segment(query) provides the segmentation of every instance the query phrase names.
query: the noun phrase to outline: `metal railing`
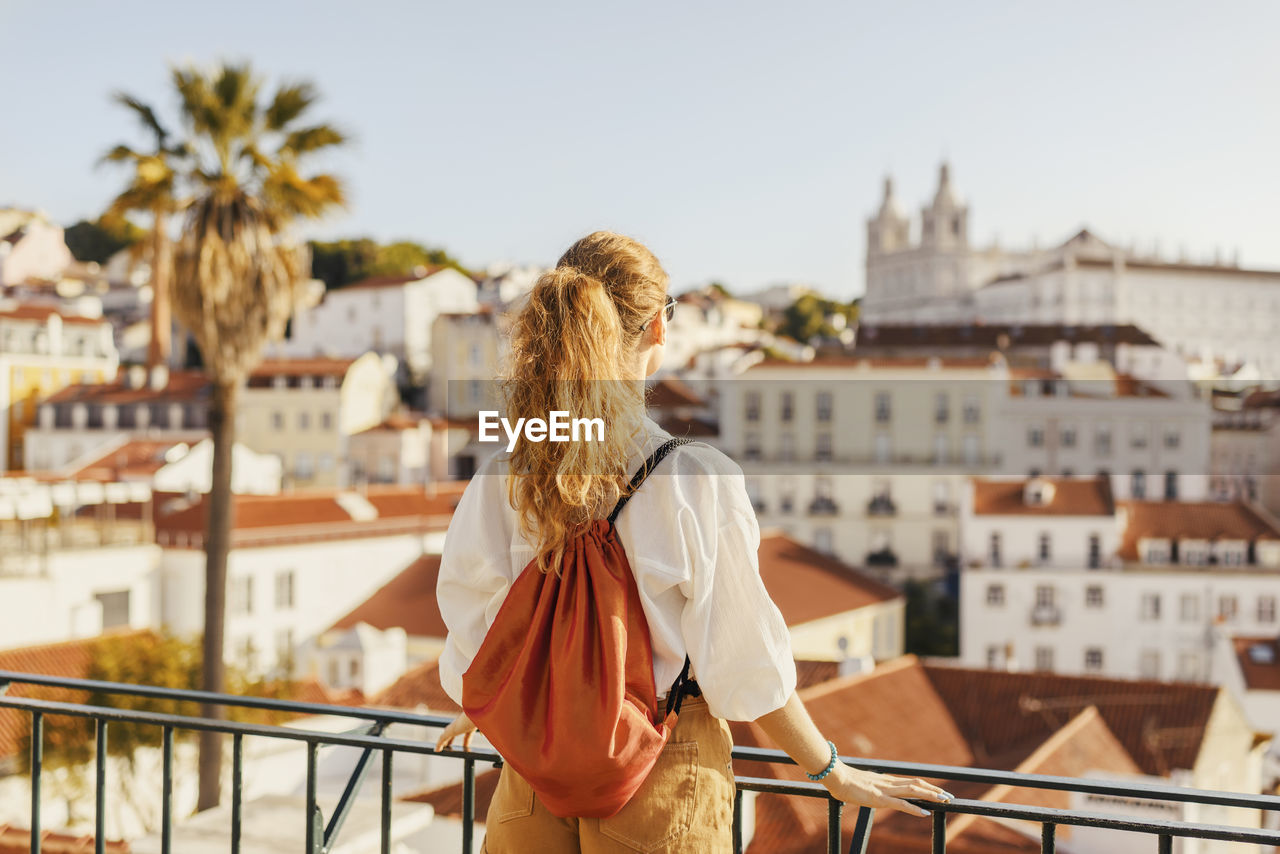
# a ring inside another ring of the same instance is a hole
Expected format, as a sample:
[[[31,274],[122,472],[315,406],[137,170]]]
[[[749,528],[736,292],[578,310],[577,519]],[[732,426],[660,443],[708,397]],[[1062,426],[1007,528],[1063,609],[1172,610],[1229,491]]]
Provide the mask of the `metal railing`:
[[[342,706],[0,671],[0,708],[24,710],[31,715],[30,765],[31,785],[31,853],[39,854],[41,831],[41,788],[45,718],[50,715],[80,717],[95,721],[95,853],[104,853],[107,749],[111,723],[149,724],[161,728],[161,851],[173,851],[174,732],[179,730],[224,732],[232,736],[231,818],[227,842],[232,854],[241,851],[244,777],[244,738],[248,736],[305,742],[306,746],[306,802],[304,827],[299,829],[307,854],[326,854],[332,850],[376,753],[381,757],[380,806],[380,851],[391,852],[393,755],[399,753],[453,757],[462,761],[462,853],[474,852],[476,763],[501,766],[501,757],[490,748],[437,750],[426,742],[386,737],[383,733],[391,723],[442,729],[452,718],[382,709]],[[932,811],[932,852],[945,853],[947,816],[954,813],[1039,823],[1041,851],[1054,852],[1058,826],[1105,828],[1154,836],[1159,854],[1172,854],[1174,838],[1189,838],[1280,846],[1280,830],[1145,818],[970,799],[957,799],[945,804],[915,802]],[[985,769],[847,757],[844,761],[854,767],[885,773],[1154,801],[1280,812],[1280,796],[1202,790],[1165,785],[1007,772]],[[285,714],[335,716],[361,722],[349,731],[337,733],[5,695],[13,684],[271,711]],[[828,813],[827,851],[838,854],[842,846],[843,807],[821,784],[737,775],[733,825],[734,851],[744,850],[743,801],[745,791],[825,800]],[[327,824],[317,802],[318,750],[329,744],[363,749]],[[869,806],[856,809],[850,854],[866,852],[875,813]],[[733,758],[742,761],[794,764],[790,758],[776,750],[734,746]]]

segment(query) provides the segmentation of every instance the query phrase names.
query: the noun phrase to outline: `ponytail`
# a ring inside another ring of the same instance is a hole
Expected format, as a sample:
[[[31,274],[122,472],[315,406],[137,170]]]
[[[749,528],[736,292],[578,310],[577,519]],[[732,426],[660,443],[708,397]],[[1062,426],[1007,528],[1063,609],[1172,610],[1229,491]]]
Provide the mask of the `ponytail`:
[[[593,520],[603,515],[621,495],[629,480],[628,461],[638,448],[644,409],[644,383],[625,376],[626,364],[639,341],[645,322],[663,308],[667,276],[651,253],[635,240],[607,232],[597,232],[573,244],[554,268],[539,279],[514,323],[508,377],[505,384],[507,418],[548,418],[551,411],[567,411],[571,417],[601,418],[605,424],[603,441],[535,442],[519,440],[511,455],[507,497],[518,513],[521,534],[535,547],[541,571],[558,570],[567,542]]]

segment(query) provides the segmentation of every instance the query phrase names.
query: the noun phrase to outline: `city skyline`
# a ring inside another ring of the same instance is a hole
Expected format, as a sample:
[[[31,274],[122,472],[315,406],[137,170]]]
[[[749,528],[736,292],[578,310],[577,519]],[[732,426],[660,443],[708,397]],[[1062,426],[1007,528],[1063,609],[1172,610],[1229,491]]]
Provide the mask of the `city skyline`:
[[[94,163],[116,141],[139,140],[130,116],[109,102],[110,91],[121,88],[167,109],[167,63],[245,58],[270,77],[311,78],[324,96],[316,114],[352,132],[356,145],[325,163],[351,182],[352,208],[308,232],[316,237],[409,238],[444,247],[467,264],[550,263],[569,241],[594,228],[620,229],[651,244],[680,290],[715,279],[743,292],[781,281],[803,281],[841,298],[862,293],[865,219],[875,212],[884,175],[892,174],[903,209],[912,215],[933,196],[939,162],[949,159],[958,193],[972,209],[972,241],[1017,246],[1059,243],[1084,226],[1113,243],[1206,261],[1217,251],[1247,267],[1280,268],[1269,189],[1280,184],[1280,161],[1272,155],[1280,117],[1259,108],[1280,79],[1280,65],[1265,39],[1280,19],[1274,4],[1240,3],[1205,21],[1191,4],[1086,5],[1055,13],[998,3],[974,13],[941,6],[866,11],[832,6],[809,7],[777,20],[766,7],[649,8],[643,17],[622,10],[430,9],[384,5],[362,19],[347,20],[338,6],[317,4],[306,18],[256,6],[257,27],[240,4],[194,27],[145,3],[125,9],[8,2],[0,5],[0,22],[23,37],[0,60],[7,78],[35,80],[8,93],[13,128],[0,159],[0,203],[41,208],[62,225],[99,213],[124,176]],[[73,7],[78,26],[60,28]]]

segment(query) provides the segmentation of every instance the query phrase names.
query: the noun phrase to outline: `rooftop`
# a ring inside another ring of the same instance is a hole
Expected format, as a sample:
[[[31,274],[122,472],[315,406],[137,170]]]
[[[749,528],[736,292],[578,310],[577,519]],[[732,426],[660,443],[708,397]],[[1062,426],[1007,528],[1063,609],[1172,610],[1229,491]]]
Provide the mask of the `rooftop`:
[[[403,628],[409,636],[443,638],[447,635],[447,628],[440,613],[436,592],[441,556],[437,554],[423,554],[367,599],[334,623],[331,629],[348,629],[362,622],[381,630],[396,627]]]
[[[896,348],[987,348],[1000,350],[1033,347],[1047,347],[1059,341],[1074,343],[1089,342],[1108,345],[1122,343],[1139,346],[1158,346],[1158,342],[1135,325],[997,324],[865,324],[858,327],[854,351]]]
[[[1280,531],[1243,502],[1131,501],[1119,503],[1128,517],[1118,554],[1123,559],[1133,561],[1139,560],[1138,544],[1142,539],[1193,540],[1242,540],[1251,542],[1259,540],[1280,540]]]
[[[1033,480],[991,480],[980,478],[973,478],[974,514],[981,516],[1022,515],[1045,516],[1111,516],[1115,512],[1109,479],[1105,477],[1087,479],[1063,478],[1037,478]],[[1035,491],[1042,499],[1038,502],[1029,501],[1028,496]],[[1034,487],[1038,484],[1044,487],[1039,490]]]
[[[1232,637],[1232,643],[1246,688],[1251,691],[1273,691],[1280,692],[1280,637]]]
[[[831,556],[815,550],[780,533],[766,533],[762,536],[759,552],[760,575],[770,596],[781,612],[788,626],[794,626],[901,598],[902,594],[895,589],[879,582]]]

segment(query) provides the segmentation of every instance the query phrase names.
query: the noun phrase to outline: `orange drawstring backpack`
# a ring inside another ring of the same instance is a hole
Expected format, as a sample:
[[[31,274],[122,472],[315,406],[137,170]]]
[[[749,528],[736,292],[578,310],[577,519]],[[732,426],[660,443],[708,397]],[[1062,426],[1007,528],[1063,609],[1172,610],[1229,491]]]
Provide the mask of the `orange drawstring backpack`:
[[[527,781],[550,812],[559,817],[611,817],[625,805],[648,776],[674,727],[684,694],[701,694],[689,677],[689,657],[668,696],[664,717],[658,717],[651,637],[636,584],[614,523],[620,511],[651,472],[673,448],[690,440],[673,438],[658,448],[638,471],[607,519],[595,521],[567,545],[559,574],[540,571],[534,560],[517,576],[463,679],[463,710],[508,764]]]

